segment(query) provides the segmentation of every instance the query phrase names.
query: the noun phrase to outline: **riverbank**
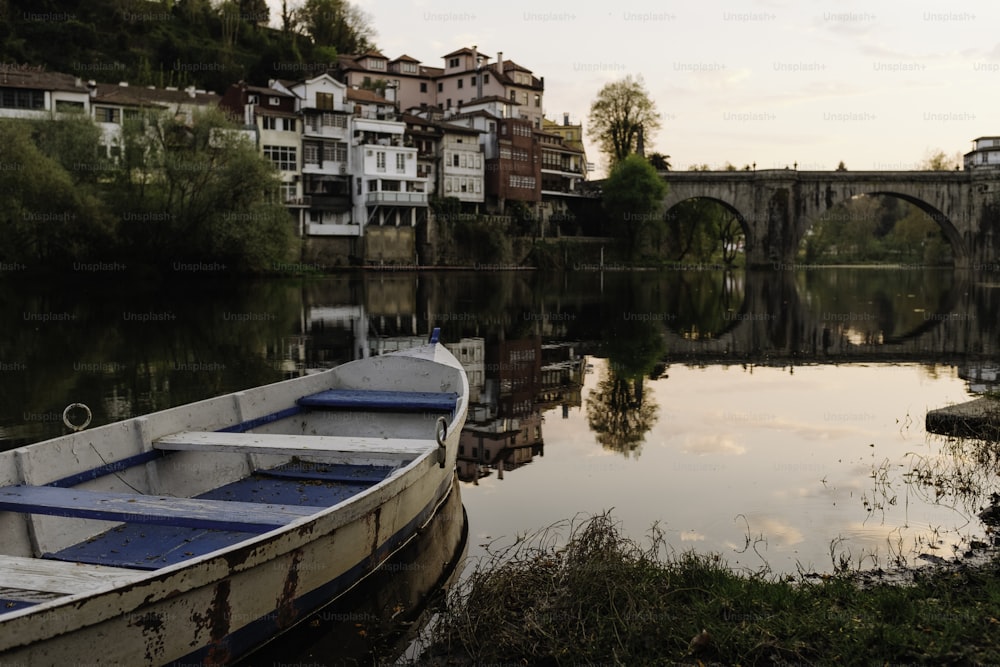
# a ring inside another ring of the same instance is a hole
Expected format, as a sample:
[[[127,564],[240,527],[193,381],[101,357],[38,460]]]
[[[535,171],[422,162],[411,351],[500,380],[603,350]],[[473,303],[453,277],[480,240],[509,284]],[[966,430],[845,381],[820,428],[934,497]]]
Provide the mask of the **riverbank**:
[[[990,397],[985,397],[963,403],[928,411],[925,420],[925,427],[928,432],[957,437],[965,437],[989,440],[1000,440],[1000,400]]]
[[[573,525],[564,547],[552,529],[524,538],[481,562],[452,597],[420,665],[515,664],[519,665],[584,664],[624,665],[699,664],[1000,664],[1000,561],[994,554],[973,564],[916,569],[911,583],[900,585],[842,570],[831,576],[774,577],[764,572],[741,573],[730,570],[719,555],[670,554],[660,531],[654,525],[644,546],[625,537],[606,513]]]

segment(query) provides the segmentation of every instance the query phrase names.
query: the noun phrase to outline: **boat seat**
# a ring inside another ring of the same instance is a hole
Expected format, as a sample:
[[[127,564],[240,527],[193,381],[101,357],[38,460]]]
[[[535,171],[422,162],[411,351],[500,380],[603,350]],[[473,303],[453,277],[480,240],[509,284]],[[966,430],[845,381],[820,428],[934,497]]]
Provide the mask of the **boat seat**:
[[[12,597],[18,597],[28,600],[33,599],[28,595],[20,596],[14,591],[31,591],[62,595],[68,595],[89,592],[129,583],[141,578],[143,574],[119,568],[34,558],[0,555],[0,588],[7,589],[6,593]]]
[[[411,460],[437,446],[432,436],[426,439],[382,438],[354,436],[323,436],[221,432],[217,431],[188,431],[161,437],[152,443],[155,448],[165,450],[186,450],[288,455],[295,456],[322,455],[324,462],[353,464],[379,462],[395,464],[405,460]]]
[[[0,510],[26,513],[121,522],[261,533],[281,527],[302,517],[316,513],[318,508],[245,502],[236,502],[135,494],[103,492],[44,486],[10,486],[0,488]]]
[[[348,389],[331,389],[299,398],[297,402],[299,406],[317,409],[339,409],[378,410],[404,412],[422,412],[450,413],[455,410],[458,394],[454,392],[420,392]]]

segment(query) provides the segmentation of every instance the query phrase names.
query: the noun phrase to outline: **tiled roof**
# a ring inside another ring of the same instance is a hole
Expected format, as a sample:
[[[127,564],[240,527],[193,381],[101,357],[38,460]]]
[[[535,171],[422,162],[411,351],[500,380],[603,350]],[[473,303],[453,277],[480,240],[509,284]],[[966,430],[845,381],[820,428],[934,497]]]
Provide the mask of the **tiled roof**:
[[[39,67],[23,65],[12,65],[2,64],[0,68],[0,87],[13,87],[29,89],[54,90],[76,92],[87,92],[86,82],[72,75],[56,72],[49,72]]]
[[[393,104],[389,100],[373,91],[362,89],[348,88],[346,92],[348,99],[361,102],[384,104],[389,105]]]

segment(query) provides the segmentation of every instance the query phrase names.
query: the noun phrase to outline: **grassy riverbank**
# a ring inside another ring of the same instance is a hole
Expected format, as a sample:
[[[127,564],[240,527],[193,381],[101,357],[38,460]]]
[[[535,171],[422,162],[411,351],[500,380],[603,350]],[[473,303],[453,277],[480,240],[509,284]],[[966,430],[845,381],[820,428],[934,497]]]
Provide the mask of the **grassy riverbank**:
[[[521,539],[481,564],[453,594],[420,664],[445,665],[500,664],[520,665],[815,664],[1000,664],[1000,560],[976,567],[951,567],[919,572],[911,585],[863,584],[848,572],[829,577],[783,579],[761,573],[735,574],[718,555],[671,554],[655,526],[644,545],[625,538],[609,515],[600,515],[573,526],[565,544],[551,530]],[[708,641],[691,642],[704,629]]]

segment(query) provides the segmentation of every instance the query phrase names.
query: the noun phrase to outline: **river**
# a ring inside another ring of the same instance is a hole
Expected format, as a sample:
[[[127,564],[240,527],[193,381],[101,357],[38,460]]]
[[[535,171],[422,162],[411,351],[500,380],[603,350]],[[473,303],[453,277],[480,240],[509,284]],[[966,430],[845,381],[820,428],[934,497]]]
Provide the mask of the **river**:
[[[667,272],[575,272],[556,276],[527,272],[374,273],[309,279],[230,282],[187,281],[151,286],[88,282],[47,284],[0,281],[0,450],[63,433],[62,410],[72,402],[89,405],[97,425],[335,365],[368,354],[413,344],[438,325],[469,371],[475,405],[463,436],[459,473],[469,532],[468,563],[521,534],[607,510],[640,542],[654,522],[665,532],[670,549],[720,552],[733,568],[782,574],[829,572],[838,564],[867,569],[950,558],[989,536],[976,515],[996,487],[996,455],[986,446],[924,433],[925,411],[968,400],[994,384],[1000,364],[1000,283],[995,276],[885,267],[730,273],[693,267]]]

